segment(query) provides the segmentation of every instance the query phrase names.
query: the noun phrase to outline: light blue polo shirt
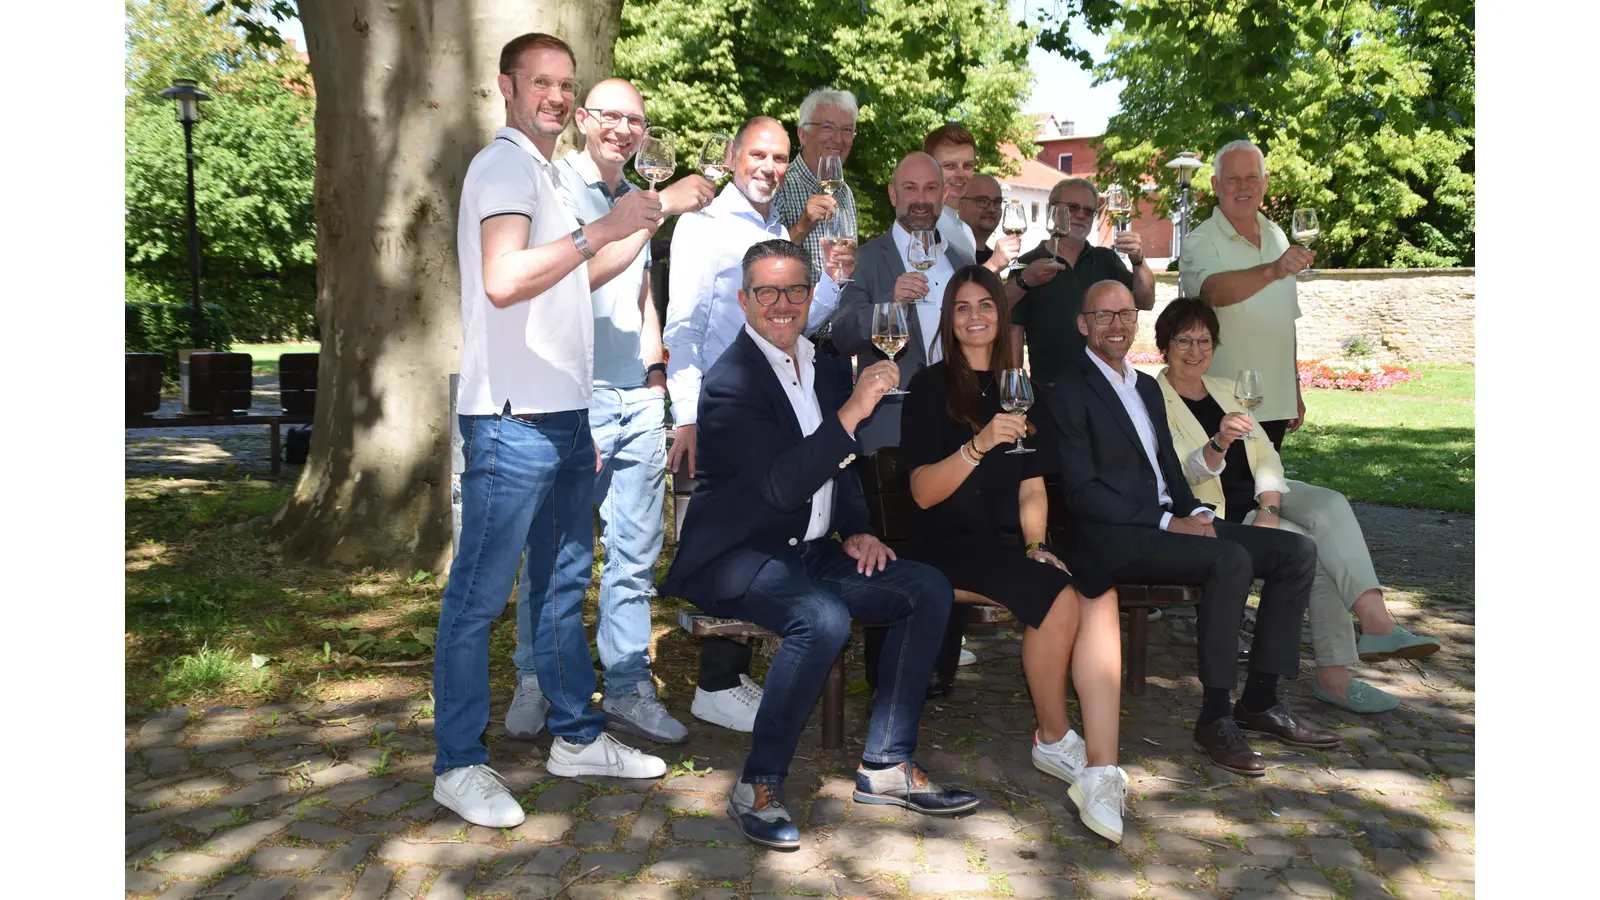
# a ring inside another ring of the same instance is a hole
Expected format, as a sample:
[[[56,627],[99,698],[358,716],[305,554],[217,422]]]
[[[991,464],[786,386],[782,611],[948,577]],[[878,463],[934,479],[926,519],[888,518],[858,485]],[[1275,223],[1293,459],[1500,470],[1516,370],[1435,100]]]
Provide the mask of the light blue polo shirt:
[[[642,284],[652,264],[647,244],[643,251],[616,277],[590,294],[594,320],[594,351],[593,376],[595,388],[621,389],[642,387],[646,381],[641,351],[642,312],[639,303]],[[564,198],[569,209],[581,224],[589,224],[609,213],[619,198],[636,187],[623,178],[614,197],[604,180],[591,181],[574,162],[581,153],[573,151],[554,165],[561,178]]]

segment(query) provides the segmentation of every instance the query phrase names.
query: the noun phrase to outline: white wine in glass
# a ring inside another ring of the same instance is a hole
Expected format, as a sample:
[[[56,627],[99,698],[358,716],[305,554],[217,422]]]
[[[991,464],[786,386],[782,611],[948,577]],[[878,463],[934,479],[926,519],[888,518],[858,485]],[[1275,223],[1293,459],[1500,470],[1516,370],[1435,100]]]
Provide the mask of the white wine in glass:
[[[842,159],[838,156],[829,154],[821,157],[818,165],[817,178],[822,189],[825,194],[832,196],[844,186]]]
[[[910,232],[910,241],[907,252],[907,259],[913,269],[919,272],[925,272],[935,264],[936,244],[935,232],[931,229],[922,229]],[[927,302],[929,298],[925,298],[916,302]]]
[[[1000,396],[1002,408],[1006,412],[1024,416],[1033,404],[1033,392],[1026,372],[1019,368],[1002,370],[1000,380]],[[1034,448],[1026,448],[1019,436],[1014,449],[1006,451],[1006,455],[1036,452]]]
[[[891,300],[875,304],[873,310],[872,344],[891,361],[903,350],[909,339],[909,329],[905,309],[901,304]],[[885,392],[885,395],[900,395],[909,392],[895,388]]]
[[[1114,231],[1119,232],[1127,230],[1132,208],[1130,197],[1126,189],[1117,184],[1108,185],[1106,207],[1113,220]],[[1118,251],[1117,255],[1125,265],[1130,263],[1126,254]]]
[[[646,131],[635,157],[635,169],[649,184],[650,190],[654,191],[657,183],[669,179],[676,168],[675,138],[671,133],[651,127]]]
[[[1012,199],[1005,203],[1001,217],[1000,228],[1005,235],[1019,237],[1026,232],[1028,226],[1027,211],[1021,200]],[[1008,264],[1007,271],[1013,273],[1023,268],[1016,257]]]
[[[1248,412],[1253,424],[1254,420],[1254,410],[1265,400],[1259,371],[1254,369],[1243,369],[1237,375],[1234,388],[1234,398]],[[1252,433],[1246,433],[1241,439],[1249,441],[1258,440]]]
[[[1320,236],[1320,229],[1316,210],[1311,208],[1301,208],[1294,211],[1292,216],[1291,235],[1296,242],[1307,249],[1311,249]],[[1317,270],[1308,267],[1302,274],[1317,274]]]
[[[853,223],[846,223],[842,215],[837,212],[823,223],[821,240],[824,252],[824,264],[828,272],[841,287],[854,280],[846,276],[842,265],[835,264],[833,260],[835,251],[841,249],[851,249],[856,246],[857,236]]]
[[[707,139],[699,157],[699,168],[703,176],[715,183],[731,173],[726,161],[731,137],[713,133]]]

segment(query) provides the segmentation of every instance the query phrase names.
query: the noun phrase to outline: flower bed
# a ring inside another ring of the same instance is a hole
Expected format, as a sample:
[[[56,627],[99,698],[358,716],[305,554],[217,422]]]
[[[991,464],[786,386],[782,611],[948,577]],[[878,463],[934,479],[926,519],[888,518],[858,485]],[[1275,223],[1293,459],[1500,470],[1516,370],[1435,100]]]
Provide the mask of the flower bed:
[[[1126,360],[1130,363],[1136,365],[1159,364],[1165,364],[1165,360],[1162,354],[1156,350],[1149,352],[1131,352],[1126,355]]]
[[[1302,387],[1364,391],[1376,391],[1422,377],[1421,373],[1399,366],[1356,361],[1336,360],[1329,361],[1315,360],[1303,360],[1298,363],[1298,377]]]

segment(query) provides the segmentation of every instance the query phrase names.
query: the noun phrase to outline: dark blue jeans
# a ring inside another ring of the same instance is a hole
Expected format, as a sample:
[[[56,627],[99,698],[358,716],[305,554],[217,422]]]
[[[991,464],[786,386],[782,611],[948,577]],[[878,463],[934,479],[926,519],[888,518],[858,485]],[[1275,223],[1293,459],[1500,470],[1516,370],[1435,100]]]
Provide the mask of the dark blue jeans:
[[[492,622],[504,611],[524,553],[526,558],[520,598],[535,629],[533,656],[542,689],[552,703],[548,723],[551,733],[577,743],[593,742],[604,728],[604,714],[589,705],[596,683],[581,613],[593,558],[593,512],[594,452],[586,410],[548,413],[530,422],[499,415],[459,416],[466,467],[462,477],[462,527],[460,543],[441,602],[434,668],[436,775],[453,768],[486,763],[489,755],[480,738],[489,721],[489,638]]]
[[[885,570],[869,577],[856,572],[856,564],[835,540],[824,538],[805,543],[798,555],[773,557],[759,570],[744,596],[702,606],[710,614],[749,620],[783,637],[782,647],[773,659],[766,678],[742,780],[749,783],[781,783],[786,776],[803,727],[820,694],[826,675],[850,636],[851,617],[890,623],[879,665],[879,690],[868,731],[862,760],[890,765],[912,759],[928,680],[953,601],[953,590],[944,576],[932,567],[906,560],[891,561]]]

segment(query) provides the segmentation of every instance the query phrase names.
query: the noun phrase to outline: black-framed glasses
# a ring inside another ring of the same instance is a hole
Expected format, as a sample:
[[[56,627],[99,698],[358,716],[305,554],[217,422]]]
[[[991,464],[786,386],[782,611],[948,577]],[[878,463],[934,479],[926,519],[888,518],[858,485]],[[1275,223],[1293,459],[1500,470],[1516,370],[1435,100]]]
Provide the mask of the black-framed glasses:
[[[998,206],[1003,202],[1003,198],[999,196],[971,196],[973,197],[962,196],[961,201],[970,201],[977,205],[979,209],[988,209]]]
[[[814,127],[820,129],[824,136],[831,137],[836,134],[848,138],[853,137],[856,132],[855,126],[838,126],[828,122],[807,122],[801,127]]]
[[[583,107],[585,112],[598,119],[605,128],[615,128],[625,120],[631,128],[641,132],[650,127],[651,121],[648,117],[635,114],[629,114],[614,110]]]
[[[780,293],[790,305],[803,305],[809,301],[811,290],[810,284],[797,284],[781,288],[776,286],[766,285],[754,287],[750,292],[761,306],[770,306],[776,303]]]
[[[553,88],[559,87],[561,94],[568,97],[575,96],[580,87],[579,83],[572,79],[566,79],[556,80],[544,75],[530,75],[514,72],[508,72],[507,75],[516,78],[522,78],[530,81],[537,92],[548,92]]]
[[[1172,338],[1172,344],[1178,351],[1187,351],[1195,347],[1205,352],[1211,351],[1214,345],[1213,338],[1201,338],[1197,339],[1181,336]]]
[[[1125,309],[1123,310],[1102,310],[1080,313],[1090,319],[1098,325],[1105,326],[1111,324],[1114,319],[1119,319],[1125,325],[1133,326],[1137,323],[1138,309]]]

